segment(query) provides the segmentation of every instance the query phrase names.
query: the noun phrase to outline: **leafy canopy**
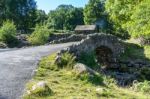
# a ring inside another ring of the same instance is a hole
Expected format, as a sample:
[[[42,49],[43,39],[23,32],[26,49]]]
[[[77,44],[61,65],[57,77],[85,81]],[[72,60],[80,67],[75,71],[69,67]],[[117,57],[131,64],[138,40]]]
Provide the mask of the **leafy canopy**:
[[[47,24],[48,28],[61,30],[65,29],[66,30],[72,30],[74,29],[76,25],[82,24],[84,23],[83,20],[83,10],[82,8],[78,8],[74,7],[71,5],[62,5],[58,6],[55,10],[49,12],[48,16],[48,20]]]
[[[84,11],[84,23],[87,24],[93,24],[99,19],[103,17],[104,13],[104,1],[102,0],[89,0],[88,4],[85,6]]]

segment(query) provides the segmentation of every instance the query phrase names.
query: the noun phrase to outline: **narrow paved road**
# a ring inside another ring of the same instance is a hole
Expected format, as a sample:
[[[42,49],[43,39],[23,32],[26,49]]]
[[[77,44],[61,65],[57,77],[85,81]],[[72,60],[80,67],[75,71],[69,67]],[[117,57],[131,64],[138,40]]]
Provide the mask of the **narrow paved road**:
[[[7,50],[1,50],[0,53],[0,99],[20,99],[22,94],[23,93],[26,82],[30,80],[33,74],[33,71],[36,69],[38,61],[42,58],[41,57],[51,54],[73,44],[74,43],[64,43],[66,44],[61,44],[51,45],[35,47],[31,48],[19,49]]]

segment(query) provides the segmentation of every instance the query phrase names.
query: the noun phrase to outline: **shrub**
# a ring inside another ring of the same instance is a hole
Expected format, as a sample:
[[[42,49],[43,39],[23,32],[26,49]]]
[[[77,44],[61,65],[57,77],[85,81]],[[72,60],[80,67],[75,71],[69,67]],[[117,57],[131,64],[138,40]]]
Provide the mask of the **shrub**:
[[[73,67],[75,63],[75,57],[71,54],[67,52],[63,54],[62,55],[60,61],[57,65],[59,66],[57,67],[66,68],[64,67],[69,68],[73,68]]]
[[[3,25],[0,29],[0,41],[4,42],[4,43],[8,44],[9,47],[12,47],[16,45],[17,44],[16,33],[16,27],[13,22],[7,21],[3,23]]]
[[[28,37],[28,41],[33,45],[41,45],[47,43],[48,41],[49,35],[50,37],[50,32],[47,27],[43,26],[41,26],[37,25],[33,33]]]

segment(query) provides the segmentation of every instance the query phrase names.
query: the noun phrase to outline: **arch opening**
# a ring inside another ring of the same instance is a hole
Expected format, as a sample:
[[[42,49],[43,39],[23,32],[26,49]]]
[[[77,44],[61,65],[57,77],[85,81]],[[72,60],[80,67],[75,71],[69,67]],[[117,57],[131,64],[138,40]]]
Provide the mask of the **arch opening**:
[[[97,61],[98,63],[106,67],[109,67],[111,64],[110,63],[112,59],[113,53],[111,49],[105,46],[101,46],[99,47],[98,47],[95,49]]]

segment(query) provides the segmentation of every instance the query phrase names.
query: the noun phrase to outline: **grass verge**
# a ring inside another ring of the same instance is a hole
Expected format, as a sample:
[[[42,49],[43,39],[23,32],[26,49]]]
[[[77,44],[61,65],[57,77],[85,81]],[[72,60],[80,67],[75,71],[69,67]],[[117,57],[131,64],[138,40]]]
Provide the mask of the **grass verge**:
[[[54,54],[47,57],[43,58],[39,64],[39,69],[38,67],[37,72],[33,79],[27,84],[27,90],[30,90],[34,84],[40,81],[46,81],[48,85],[53,92],[53,94],[45,95],[43,96],[35,94],[37,93],[31,94],[33,93],[27,94],[25,93],[23,97],[25,99],[148,99],[149,95],[144,94],[140,92],[135,91],[128,88],[123,88],[117,87],[114,80],[105,76],[101,75],[99,75],[95,77],[90,78],[90,75],[86,74],[84,74],[81,76],[77,76],[73,70],[74,69],[68,68],[59,68],[54,62],[56,55],[57,54]],[[97,82],[97,84],[96,84],[92,82]]]

